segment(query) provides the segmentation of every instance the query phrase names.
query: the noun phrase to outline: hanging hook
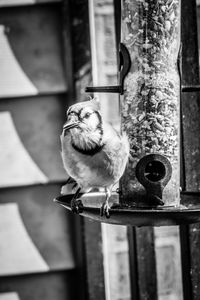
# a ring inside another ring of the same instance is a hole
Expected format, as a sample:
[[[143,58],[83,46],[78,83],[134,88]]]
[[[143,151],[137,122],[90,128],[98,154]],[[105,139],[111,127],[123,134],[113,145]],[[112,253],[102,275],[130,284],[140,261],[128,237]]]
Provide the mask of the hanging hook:
[[[120,43],[119,46],[119,85],[111,86],[103,86],[95,87],[97,86],[90,87],[86,87],[85,92],[92,93],[98,92],[102,93],[118,93],[122,95],[124,91],[124,80],[130,69],[131,63],[131,61],[129,53],[126,47],[123,43]]]

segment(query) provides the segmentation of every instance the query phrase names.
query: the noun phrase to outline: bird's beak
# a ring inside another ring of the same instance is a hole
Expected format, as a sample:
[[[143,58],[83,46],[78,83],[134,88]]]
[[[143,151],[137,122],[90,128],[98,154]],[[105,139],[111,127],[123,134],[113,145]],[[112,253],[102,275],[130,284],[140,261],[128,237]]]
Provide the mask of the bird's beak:
[[[80,122],[78,121],[67,121],[63,126],[63,130],[65,130],[65,131],[73,128],[78,127],[78,126]]]

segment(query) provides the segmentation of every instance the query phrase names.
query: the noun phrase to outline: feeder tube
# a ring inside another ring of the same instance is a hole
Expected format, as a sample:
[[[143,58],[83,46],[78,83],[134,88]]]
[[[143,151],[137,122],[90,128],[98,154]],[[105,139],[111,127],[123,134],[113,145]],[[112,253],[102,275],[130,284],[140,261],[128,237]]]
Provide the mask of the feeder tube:
[[[144,196],[146,192],[144,187],[139,183],[136,177],[136,165],[140,159],[149,154],[157,154],[162,155],[168,159],[172,168],[172,176],[163,191],[162,199],[165,206],[175,206],[179,205],[180,174],[179,166],[180,148],[180,78],[177,65],[177,61],[180,45],[180,0],[122,0],[121,11],[122,18],[121,23],[121,41],[127,48],[129,52],[131,60],[131,69],[125,79],[124,86],[124,95],[121,99],[121,104],[122,130],[126,132],[129,138],[130,144],[130,161],[126,172],[122,180],[123,201],[137,206],[148,205],[147,201]],[[155,180],[156,176],[165,176],[165,171],[159,175],[160,170],[153,170],[152,174],[148,174],[148,167],[145,176],[149,176],[150,180]]]

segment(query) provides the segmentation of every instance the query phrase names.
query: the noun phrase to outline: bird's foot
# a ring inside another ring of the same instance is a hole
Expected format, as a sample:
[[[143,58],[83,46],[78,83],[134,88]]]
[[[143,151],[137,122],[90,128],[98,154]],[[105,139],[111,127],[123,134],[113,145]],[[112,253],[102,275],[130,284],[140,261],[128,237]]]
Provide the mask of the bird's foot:
[[[110,212],[109,214],[110,207],[108,203],[106,202],[104,202],[101,207],[100,210],[100,215],[101,217],[104,216],[107,218],[110,218]]]
[[[83,204],[81,200],[80,199],[76,200],[77,199],[72,199],[71,202],[71,211],[74,213],[79,214],[83,212]]]

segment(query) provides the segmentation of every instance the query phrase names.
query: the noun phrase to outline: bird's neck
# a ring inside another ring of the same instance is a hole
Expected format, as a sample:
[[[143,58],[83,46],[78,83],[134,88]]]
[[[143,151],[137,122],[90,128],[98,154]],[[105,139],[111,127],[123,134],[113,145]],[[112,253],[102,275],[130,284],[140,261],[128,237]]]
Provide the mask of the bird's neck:
[[[103,147],[103,142],[101,129],[94,132],[80,132],[77,130],[75,130],[71,135],[71,139],[73,148],[79,152],[84,154],[93,155],[96,153],[98,153]]]

